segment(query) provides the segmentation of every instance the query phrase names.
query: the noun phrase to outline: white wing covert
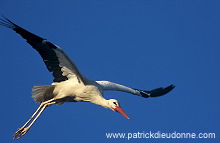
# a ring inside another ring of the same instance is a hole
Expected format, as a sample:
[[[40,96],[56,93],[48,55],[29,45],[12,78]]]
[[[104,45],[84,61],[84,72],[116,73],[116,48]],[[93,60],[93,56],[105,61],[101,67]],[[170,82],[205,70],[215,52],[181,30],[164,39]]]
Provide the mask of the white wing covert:
[[[141,90],[127,87],[122,85],[107,81],[96,81],[100,86],[100,87],[103,91],[108,90],[112,90],[125,92],[140,96],[146,98],[152,97],[156,97],[164,95],[172,90],[175,86],[173,85],[168,86],[164,88],[162,88],[162,87],[151,90]]]

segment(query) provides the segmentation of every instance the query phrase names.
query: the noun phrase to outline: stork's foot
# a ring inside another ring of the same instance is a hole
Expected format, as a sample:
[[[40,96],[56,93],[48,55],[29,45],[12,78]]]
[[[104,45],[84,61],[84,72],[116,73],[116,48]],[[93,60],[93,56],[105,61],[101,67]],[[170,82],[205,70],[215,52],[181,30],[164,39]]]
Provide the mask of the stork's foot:
[[[14,139],[19,139],[27,133],[29,129],[29,127],[24,128],[23,126],[22,128],[18,128],[18,130],[14,133],[13,138]]]

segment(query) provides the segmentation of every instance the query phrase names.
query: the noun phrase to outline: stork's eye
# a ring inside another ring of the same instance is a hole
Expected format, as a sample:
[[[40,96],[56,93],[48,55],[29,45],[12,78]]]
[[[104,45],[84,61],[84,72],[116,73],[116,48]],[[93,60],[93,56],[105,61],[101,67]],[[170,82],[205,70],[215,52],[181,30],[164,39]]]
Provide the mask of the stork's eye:
[[[116,102],[112,102],[116,105],[118,104]]]

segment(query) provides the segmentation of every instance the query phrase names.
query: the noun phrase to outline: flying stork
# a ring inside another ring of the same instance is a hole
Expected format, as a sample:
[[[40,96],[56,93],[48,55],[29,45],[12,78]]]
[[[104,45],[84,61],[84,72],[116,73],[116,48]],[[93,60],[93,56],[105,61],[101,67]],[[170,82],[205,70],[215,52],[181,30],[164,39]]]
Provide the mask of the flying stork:
[[[151,90],[142,90],[131,88],[115,83],[108,81],[94,81],[87,78],[82,74],[71,60],[65,53],[61,48],[47,40],[36,35],[28,31],[17,25],[8,19],[4,17],[3,19],[0,19],[0,25],[7,27],[13,30],[17,33],[21,35],[41,56],[47,68],[52,74],[54,78],[54,82],[50,85],[35,85],[32,89],[32,96],[35,101],[40,103],[38,108],[25,124],[14,133],[13,139],[18,139],[25,135],[37,119],[46,108],[50,105],[55,104],[59,105],[65,102],[91,102],[95,104],[100,105],[104,107],[120,113],[125,117],[129,119],[126,113],[124,112],[119,103],[116,99],[110,99],[108,100],[103,97],[103,91],[109,90],[113,90],[125,92],[140,96],[145,98],[161,96],[171,91],[175,86],[171,85],[164,88],[159,88]]]

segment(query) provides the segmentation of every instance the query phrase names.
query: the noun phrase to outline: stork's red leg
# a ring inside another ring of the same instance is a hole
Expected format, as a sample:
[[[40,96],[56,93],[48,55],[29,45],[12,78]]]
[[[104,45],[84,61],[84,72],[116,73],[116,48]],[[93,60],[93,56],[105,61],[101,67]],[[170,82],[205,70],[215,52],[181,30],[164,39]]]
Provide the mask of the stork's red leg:
[[[16,131],[13,135],[13,139],[19,139],[27,133],[30,128],[38,118],[45,109],[46,107],[52,104],[55,104],[56,103],[55,99],[56,100],[54,97],[53,99],[43,102],[42,102],[38,108],[28,121],[23,125],[25,126],[23,126]],[[29,124],[29,125],[30,126],[26,127],[31,120],[33,121]],[[35,116],[36,114],[36,118]]]

